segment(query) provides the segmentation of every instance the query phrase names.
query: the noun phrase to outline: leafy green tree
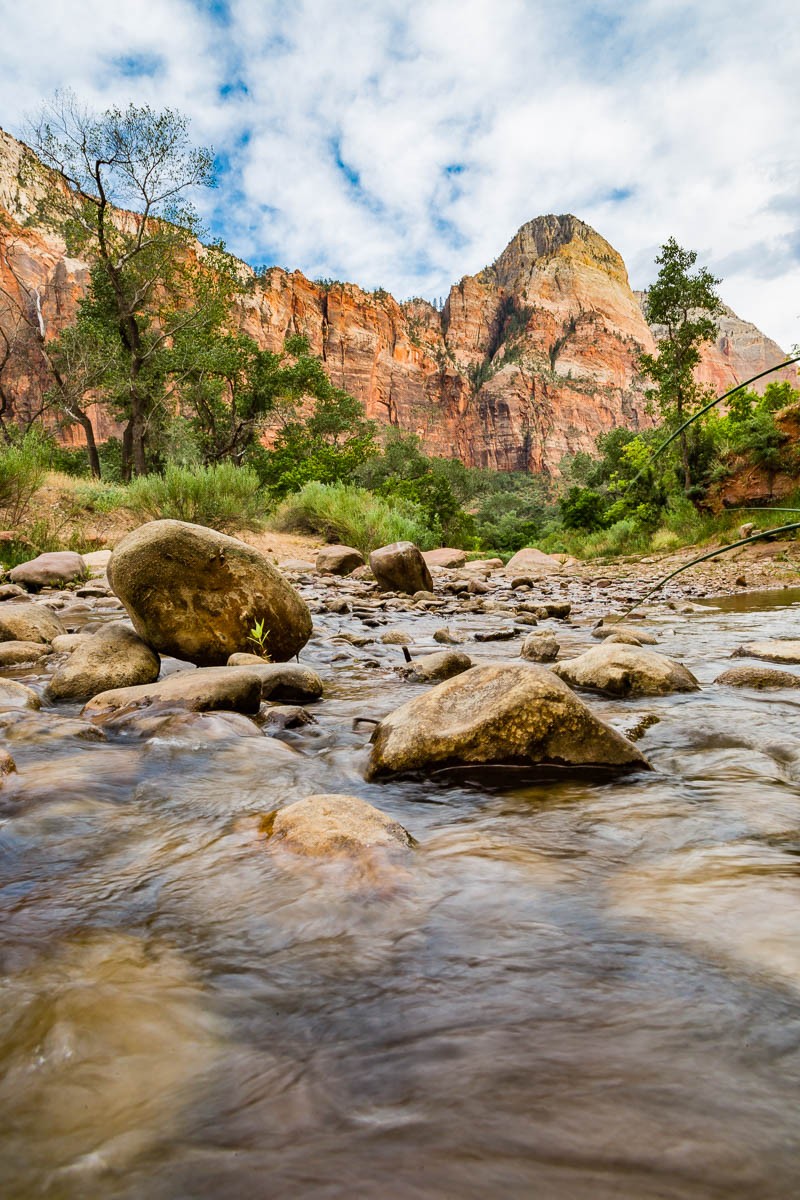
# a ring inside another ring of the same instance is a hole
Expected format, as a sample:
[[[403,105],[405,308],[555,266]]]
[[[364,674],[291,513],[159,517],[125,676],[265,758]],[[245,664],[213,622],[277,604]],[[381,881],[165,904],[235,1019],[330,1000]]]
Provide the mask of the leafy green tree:
[[[696,252],[682,249],[673,238],[669,238],[656,260],[660,267],[658,277],[647,294],[647,313],[650,324],[663,327],[663,336],[659,340],[657,353],[641,355],[640,368],[656,385],[646,393],[649,399],[657,404],[664,421],[680,424],[697,406],[704,393],[694,378],[694,371],[700,360],[700,348],[716,336],[717,326],[715,318],[723,307],[715,289],[719,282],[705,267],[691,273],[697,258]],[[684,490],[689,493],[693,483],[688,440],[685,431],[679,436]]]
[[[171,399],[170,361],[172,343],[193,335],[200,337],[224,323],[237,282],[232,262],[219,243],[201,248],[202,226],[186,194],[196,187],[214,184],[212,151],[191,147],[186,118],[168,108],[159,113],[147,106],[108,109],[98,116],[81,107],[70,93],[60,93],[45,109],[29,133],[37,155],[59,174],[63,187],[52,189],[42,202],[43,216],[64,234],[70,254],[88,256],[93,263],[89,296],[82,308],[80,328],[88,336],[87,349],[115,337],[118,351],[116,362],[98,392],[126,422],[123,443],[123,473],[145,473],[147,436]]]

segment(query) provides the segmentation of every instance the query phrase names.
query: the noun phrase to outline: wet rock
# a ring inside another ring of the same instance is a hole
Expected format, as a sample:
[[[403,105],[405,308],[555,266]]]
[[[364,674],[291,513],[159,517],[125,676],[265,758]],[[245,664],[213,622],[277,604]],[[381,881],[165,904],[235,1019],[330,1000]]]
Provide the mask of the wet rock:
[[[642,642],[635,634],[627,630],[622,630],[612,634],[605,640],[605,644],[624,644],[634,646],[641,646]]]
[[[42,587],[61,586],[87,576],[87,567],[82,555],[69,551],[44,553],[34,559],[18,565],[7,574],[11,582],[24,585],[28,588],[36,590]]]
[[[463,566],[466,561],[466,553],[462,550],[454,548],[444,547],[422,553],[427,566],[453,569]]]
[[[40,642],[17,641],[0,642],[0,668],[32,663],[53,652],[51,646]]]
[[[467,589],[469,594],[476,595],[481,595],[490,593],[492,589],[488,583],[475,579],[469,581]]]
[[[467,634],[447,628],[441,628],[433,632],[433,640],[441,644],[447,644],[452,645],[461,644],[467,640]]]
[[[475,765],[571,766],[578,768],[606,768],[614,772],[649,766],[639,750],[596,716],[548,668],[511,664],[474,668],[415,697],[380,722],[373,734],[367,775],[370,779],[389,774]]]
[[[413,600],[416,602],[421,602],[438,601],[435,593],[429,590],[421,589],[413,594]]]
[[[403,677],[412,682],[428,682],[448,679],[471,668],[472,662],[469,656],[459,651],[441,651],[421,656],[415,659],[401,670]]]
[[[80,646],[90,640],[93,635],[84,633],[68,633],[61,634],[54,638],[51,644],[53,650],[58,653],[71,653]]]
[[[369,557],[369,565],[376,580],[383,591],[405,592],[410,595],[422,590],[431,592],[433,588],[433,581],[427,565],[418,547],[411,542],[403,541],[382,547],[372,552]]]
[[[501,641],[510,640],[517,636],[517,630],[513,627],[505,627],[501,628],[479,631],[474,634],[475,641],[480,642]]]
[[[346,576],[358,568],[365,565],[364,557],[357,549],[344,545],[325,545],[318,551],[316,561],[317,572]]]
[[[779,663],[791,664],[800,663],[800,640],[785,639],[773,639],[746,643],[733,652],[733,657],[752,657]]]
[[[404,630],[398,629],[394,629],[383,633],[379,639],[381,643],[389,645],[408,645],[412,644],[413,640],[410,634]]]
[[[262,724],[268,731],[298,728],[310,724],[316,723],[316,718],[303,707],[294,705],[277,705],[267,710],[264,716]]]
[[[546,601],[541,605],[547,617],[558,619],[566,619],[570,614],[572,606],[570,602],[562,601]]]
[[[800,687],[800,675],[796,675],[789,672],[766,668],[751,666],[743,666],[730,669],[722,673],[714,680],[715,684],[725,685],[735,687],[746,687],[762,690],[774,688],[795,688]]]
[[[649,631],[636,627],[632,627],[614,623],[608,623],[599,626],[592,630],[592,638],[604,640],[616,635],[628,635],[633,638],[641,645],[657,645],[657,638]]]
[[[16,598],[27,594],[25,589],[18,584],[8,583],[4,583],[0,585],[0,602]]]
[[[270,844],[302,855],[322,856],[359,853],[366,850],[408,850],[411,845],[411,838],[405,829],[391,817],[358,797],[338,794],[318,794],[309,796],[277,811],[271,819]]]
[[[74,650],[66,663],[56,671],[47,688],[48,695],[55,700],[70,700],[85,699],[110,689],[153,683],[158,677],[160,669],[160,658],[135,632],[123,624],[108,624],[81,642]]]
[[[280,663],[267,663],[253,655],[241,653],[230,656],[228,667],[246,667],[257,674],[261,682],[262,699],[281,700],[297,703],[304,703],[319,699],[323,692],[323,684],[318,674],[310,668],[298,664]]]
[[[10,753],[4,750],[0,750],[0,781],[4,777],[17,771],[16,763]]]
[[[561,646],[553,635],[545,631],[537,631],[527,635],[524,641],[520,652],[522,657],[530,661],[539,662],[550,662],[556,659]]]
[[[698,690],[699,685],[694,676],[682,665],[656,652],[622,644],[610,644],[606,642],[575,658],[558,663],[552,668],[553,672],[572,686],[623,697],[665,694]]]
[[[34,690],[16,681],[8,679],[0,679],[0,708],[27,709],[38,710],[40,706],[40,698]]]
[[[240,737],[259,738],[263,736],[258,727],[249,717],[233,712],[195,712],[174,713],[161,718],[148,731],[151,738],[174,743],[203,747],[210,741],[224,741]]]
[[[93,697],[82,711],[88,715],[105,714],[130,706],[146,706],[169,702],[194,711],[227,710],[248,714],[258,712],[261,701],[262,682],[256,668],[225,666],[177,672],[155,683],[109,690]]]
[[[534,547],[526,547],[515,553],[506,565],[505,571],[507,576],[513,578],[523,576],[533,579],[546,575],[560,573],[563,569],[561,562],[549,555],[542,552]]]
[[[145,524],[123,538],[113,552],[108,569],[110,584],[125,605],[141,638],[158,652],[207,666],[225,663],[233,652],[248,650],[251,628],[262,620],[267,631],[265,646],[273,660],[286,661],[304,646],[312,631],[311,617],[305,602],[262,553],[242,542],[202,526],[171,520],[162,520]]]
[[[325,605],[325,610],[332,614],[347,614],[350,610],[350,605],[345,597],[337,597],[328,601]]]
[[[58,617],[45,605],[32,602],[19,602],[0,606],[0,641],[20,641],[50,643],[53,638],[66,632],[65,627]]]

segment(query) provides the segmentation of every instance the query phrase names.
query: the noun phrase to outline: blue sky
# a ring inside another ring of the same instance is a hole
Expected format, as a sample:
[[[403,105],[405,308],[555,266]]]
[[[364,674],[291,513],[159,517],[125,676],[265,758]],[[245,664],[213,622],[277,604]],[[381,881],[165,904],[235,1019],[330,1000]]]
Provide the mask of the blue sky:
[[[19,136],[26,118],[55,87],[68,87],[98,109],[131,100],[182,109],[191,119],[194,138],[219,152],[219,187],[196,198],[210,228],[250,263],[271,263],[390,290],[397,296],[445,296],[451,283],[492,261],[522,223],[543,212],[573,212],[596,228],[624,255],[634,287],[648,284],[659,245],[672,234],[724,278],[722,294],[730,305],[787,347],[800,340],[800,20],[793,0],[705,0],[693,4],[674,0],[355,0],[297,0],[292,5],[253,0],[131,0],[115,9],[104,0],[27,0],[5,12],[0,55],[0,125]]]

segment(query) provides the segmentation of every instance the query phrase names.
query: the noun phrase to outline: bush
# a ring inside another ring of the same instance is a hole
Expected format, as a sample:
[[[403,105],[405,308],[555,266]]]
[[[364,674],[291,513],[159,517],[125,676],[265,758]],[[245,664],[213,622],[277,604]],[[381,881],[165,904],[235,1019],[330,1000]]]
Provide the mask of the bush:
[[[273,515],[271,523],[276,530],[321,536],[330,541],[351,545],[365,554],[376,547],[402,540],[412,541],[423,549],[432,548],[436,540],[416,505],[404,500],[389,501],[360,488],[338,482],[329,484],[311,481],[298,492],[287,497]]]
[[[129,485],[126,505],[139,519],[148,520],[170,518],[204,525],[228,534],[242,529],[259,530],[264,524],[264,503],[257,474],[250,469],[237,467],[228,462],[211,467],[192,469],[169,465],[163,475],[140,476]]]
[[[36,433],[28,433],[13,443],[0,448],[0,522],[5,530],[16,529],[26,522],[31,512],[33,497],[44,481],[46,470],[46,451],[42,440]]]

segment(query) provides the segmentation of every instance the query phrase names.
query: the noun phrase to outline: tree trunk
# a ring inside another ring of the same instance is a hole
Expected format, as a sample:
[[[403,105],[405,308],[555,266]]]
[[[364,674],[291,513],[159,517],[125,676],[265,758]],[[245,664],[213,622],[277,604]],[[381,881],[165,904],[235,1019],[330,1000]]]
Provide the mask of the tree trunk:
[[[680,434],[682,461],[684,476],[684,487],[687,494],[691,488],[692,484],[689,460],[688,443],[685,430]]]
[[[94,431],[90,418],[86,414],[82,414],[79,421],[84,431],[86,438],[86,443],[87,455],[90,467],[93,477],[101,479],[101,468]]]
[[[140,411],[136,411],[132,419],[132,445],[134,474],[138,476],[146,474],[147,470],[145,451],[145,425]]]
[[[122,460],[121,469],[122,479],[124,483],[129,483],[131,478],[132,470],[132,421],[129,420],[123,432],[122,441]]]

